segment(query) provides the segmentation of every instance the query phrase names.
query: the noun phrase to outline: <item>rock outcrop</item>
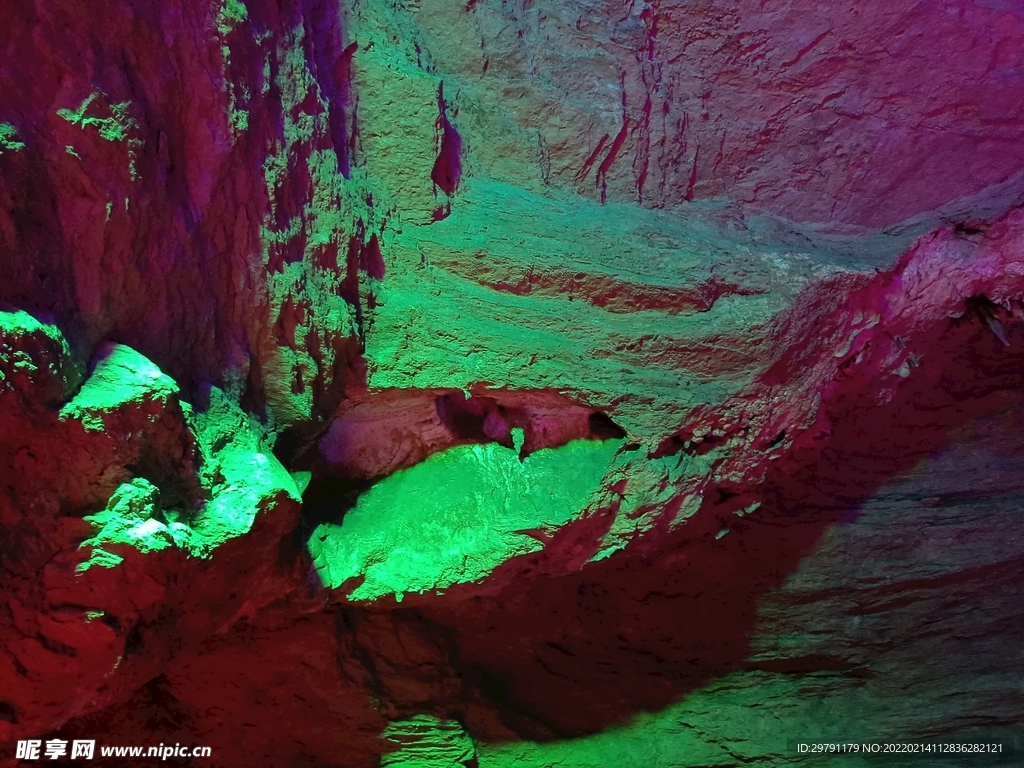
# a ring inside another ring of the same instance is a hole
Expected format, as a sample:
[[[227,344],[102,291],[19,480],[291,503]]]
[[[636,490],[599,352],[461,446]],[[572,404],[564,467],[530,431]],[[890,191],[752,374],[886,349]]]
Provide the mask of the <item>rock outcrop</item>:
[[[1024,759],[1020,504],[1024,494],[1024,148],[1024,11],[1012,2],[880,3],[484,0],[167,0],[12,0],[0,9],[0,633],[0,766],[15,765],[18,740],[93,739],[100,745],[205,745],[212,754],[175,760],[197,766],[706,766],[823,764],[796,742],[998,742],[1004,765]],[[964,756],[929,753],[928,765],[961,766]]]

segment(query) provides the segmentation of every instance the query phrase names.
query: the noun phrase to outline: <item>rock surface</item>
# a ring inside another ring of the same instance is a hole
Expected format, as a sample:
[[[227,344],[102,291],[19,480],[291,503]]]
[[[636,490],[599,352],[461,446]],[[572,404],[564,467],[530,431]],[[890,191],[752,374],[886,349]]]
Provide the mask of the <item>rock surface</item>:
[[[571,0],[198,0],[14,0],[0,7],[0,625],[0,766],[14,765],[18,739],[95,739],[98,745],[209,745],[212,755],[177,760],[191,766],[600,766],[873,765],[876,758],[799,756],[796,741],[978,741],[1003,743],[1002,765],[1024,760],[1024,653],[1020,644],[1024,433],[1024,112],[1024,11],[1014,2]],[[964,757],[930,754],[928,765],[960,767]]]

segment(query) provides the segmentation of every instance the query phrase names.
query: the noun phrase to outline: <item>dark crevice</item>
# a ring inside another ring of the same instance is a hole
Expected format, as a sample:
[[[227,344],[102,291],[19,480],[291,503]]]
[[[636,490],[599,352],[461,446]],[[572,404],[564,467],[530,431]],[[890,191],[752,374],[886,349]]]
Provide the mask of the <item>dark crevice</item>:
[[[112,614],[105,612],[101,618],[102,623],[109,627],[110,629],[119,634],[121,631],[121,625],[117,617]]]
[[[0,701],[0,721],[8,722],[8,723],[17,725],[18,721],[17,711],[10,701]]]
[[[305,546],[309,537],[318,526],[325,523],[340,523],[348,511],[354,507],[360,495],[369,490],[379,479],[352,478],[343,476],[313,476],[302,496],[302,507],[299,522],[294,532],[294,544],[300,548]]]
[[[982,234],[985,230],[984,222],[978,221],[971,221],[967,222],[960,222],[955,225],[954,230],[958,235],[971,236]]]
[[[140,653],[144,647],[145,643],[143,632],[137,624],[128,632],[125,638],[125,648],[124,652],[126,657],[134,656]]]
[[[976,295],[965,300],[965,308],[962,318],[955,319],[953,323],[972,322],[977,322],[988,328],[997,339],[1005,346],[1009,346],[1010,342],[1003,324],[1015,319],[1012,313],[1004,307],[1000,306],[984,295]]]
[[[36,640],[47,650],[53,653],[75,658],[79,655],[76,649],[61,642],[47,637],[41,633],[37,633]]]
[[[810,654],[805,656],[754,661],[745,664],[745,669],[768,672],[785,675],[805,675],[817,672],[835,672],[862,676],[871,672],[850,660],[826,654]]]
[[[738,497],[739,493],[720,487],[717,490],[717,495],[716,506],[723,504],[731,499]]]
[[[458,440],[477,443],[498,442],[507,447],[512,447],[511,428],[506,417],[506,410],[493,398],[475,396],[466,398],[463,392],[439,395],[435,399],[435,407],[439,419]]]
[[[273,454],[286,469],[293,471],[301,468],[300,463],[308,449],[307,430],[300,426],[292,426],[281,432],[277,437],[272,450]]]
[[[617,424],[606,414],[599,411],[595,411],[589,415],[589,425],[591,437],[597,440],[602,440],[625,439],[627,435],[626,431]]]

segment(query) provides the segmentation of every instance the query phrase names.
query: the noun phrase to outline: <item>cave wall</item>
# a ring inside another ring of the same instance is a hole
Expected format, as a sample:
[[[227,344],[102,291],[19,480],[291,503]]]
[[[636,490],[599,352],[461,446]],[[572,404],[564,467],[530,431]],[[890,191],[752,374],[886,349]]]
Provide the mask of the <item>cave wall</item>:
[[[207,744],[213,754],[182,765],[704,766],[793,764],[797,739],[1021,741],[1020,478],[1024,274],[1022,9],[1010,2],[880,3],[450,0],[170,0],[13,0],[0,9],[0,766],[13,764],[18,739],[87,738],[102,744]]]
[[[439,70],[457,82],[461,119],[482,169],[506,182],[534,187],[550,184],[574,189],[589,197],[661,207],[722,196],[821,229],[863,232],[895,225],[1007,181],[1024,170],[1016,135],[1021,106],[1021,8],[1008,2],[919,3],[909,0],[861,3],[661,0],[637,1],[454,0],[409,3]]]

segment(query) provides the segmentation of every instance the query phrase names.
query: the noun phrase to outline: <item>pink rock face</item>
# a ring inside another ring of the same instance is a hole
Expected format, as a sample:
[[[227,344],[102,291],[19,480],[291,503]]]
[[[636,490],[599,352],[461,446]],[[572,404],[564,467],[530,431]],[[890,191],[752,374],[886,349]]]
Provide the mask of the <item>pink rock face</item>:
[[[600,198],[668,207],[692,200],[725,196],[766,212],[833,231],[885,228],[1016,178],[1024,168],[1024,149],[1018,139],[1024,119],[1024,9],[1017,3],[992,0],[928,3],[911,0],[871,0],[855,3],[780,0],[557,3],[541,1],[526,3],[472,2],[462,20],[451,5],[427,4],[425,33],[442,68],[473,87],[469,100],[480,99],[541,139],[541,151],[532,158],[545,166],[544,177]],[[497,153],[483,163],[502,177],[513,178]],[[458,47],[451,43],[460,35],[477,37],[480,46]],[[469,141],[493,142],[498,136],[469,134]]]
[[[493,441],[513,447],[512,428],[523,429],[522,455],[541,449],[561,446],[573,440],[592,438],[605,439],[617,431],[613,424],[609,434],[603,415],[556,393],[539,391],[527,393],[491,392],[481,388],[467,399],[462,391],[385,391],[374,394],[351,392],[348,400],[336,412],[329,428],[318,444],[319,456],[335,473],[362,480],[380,478],[424,460],[429,455],[457,445]]]

